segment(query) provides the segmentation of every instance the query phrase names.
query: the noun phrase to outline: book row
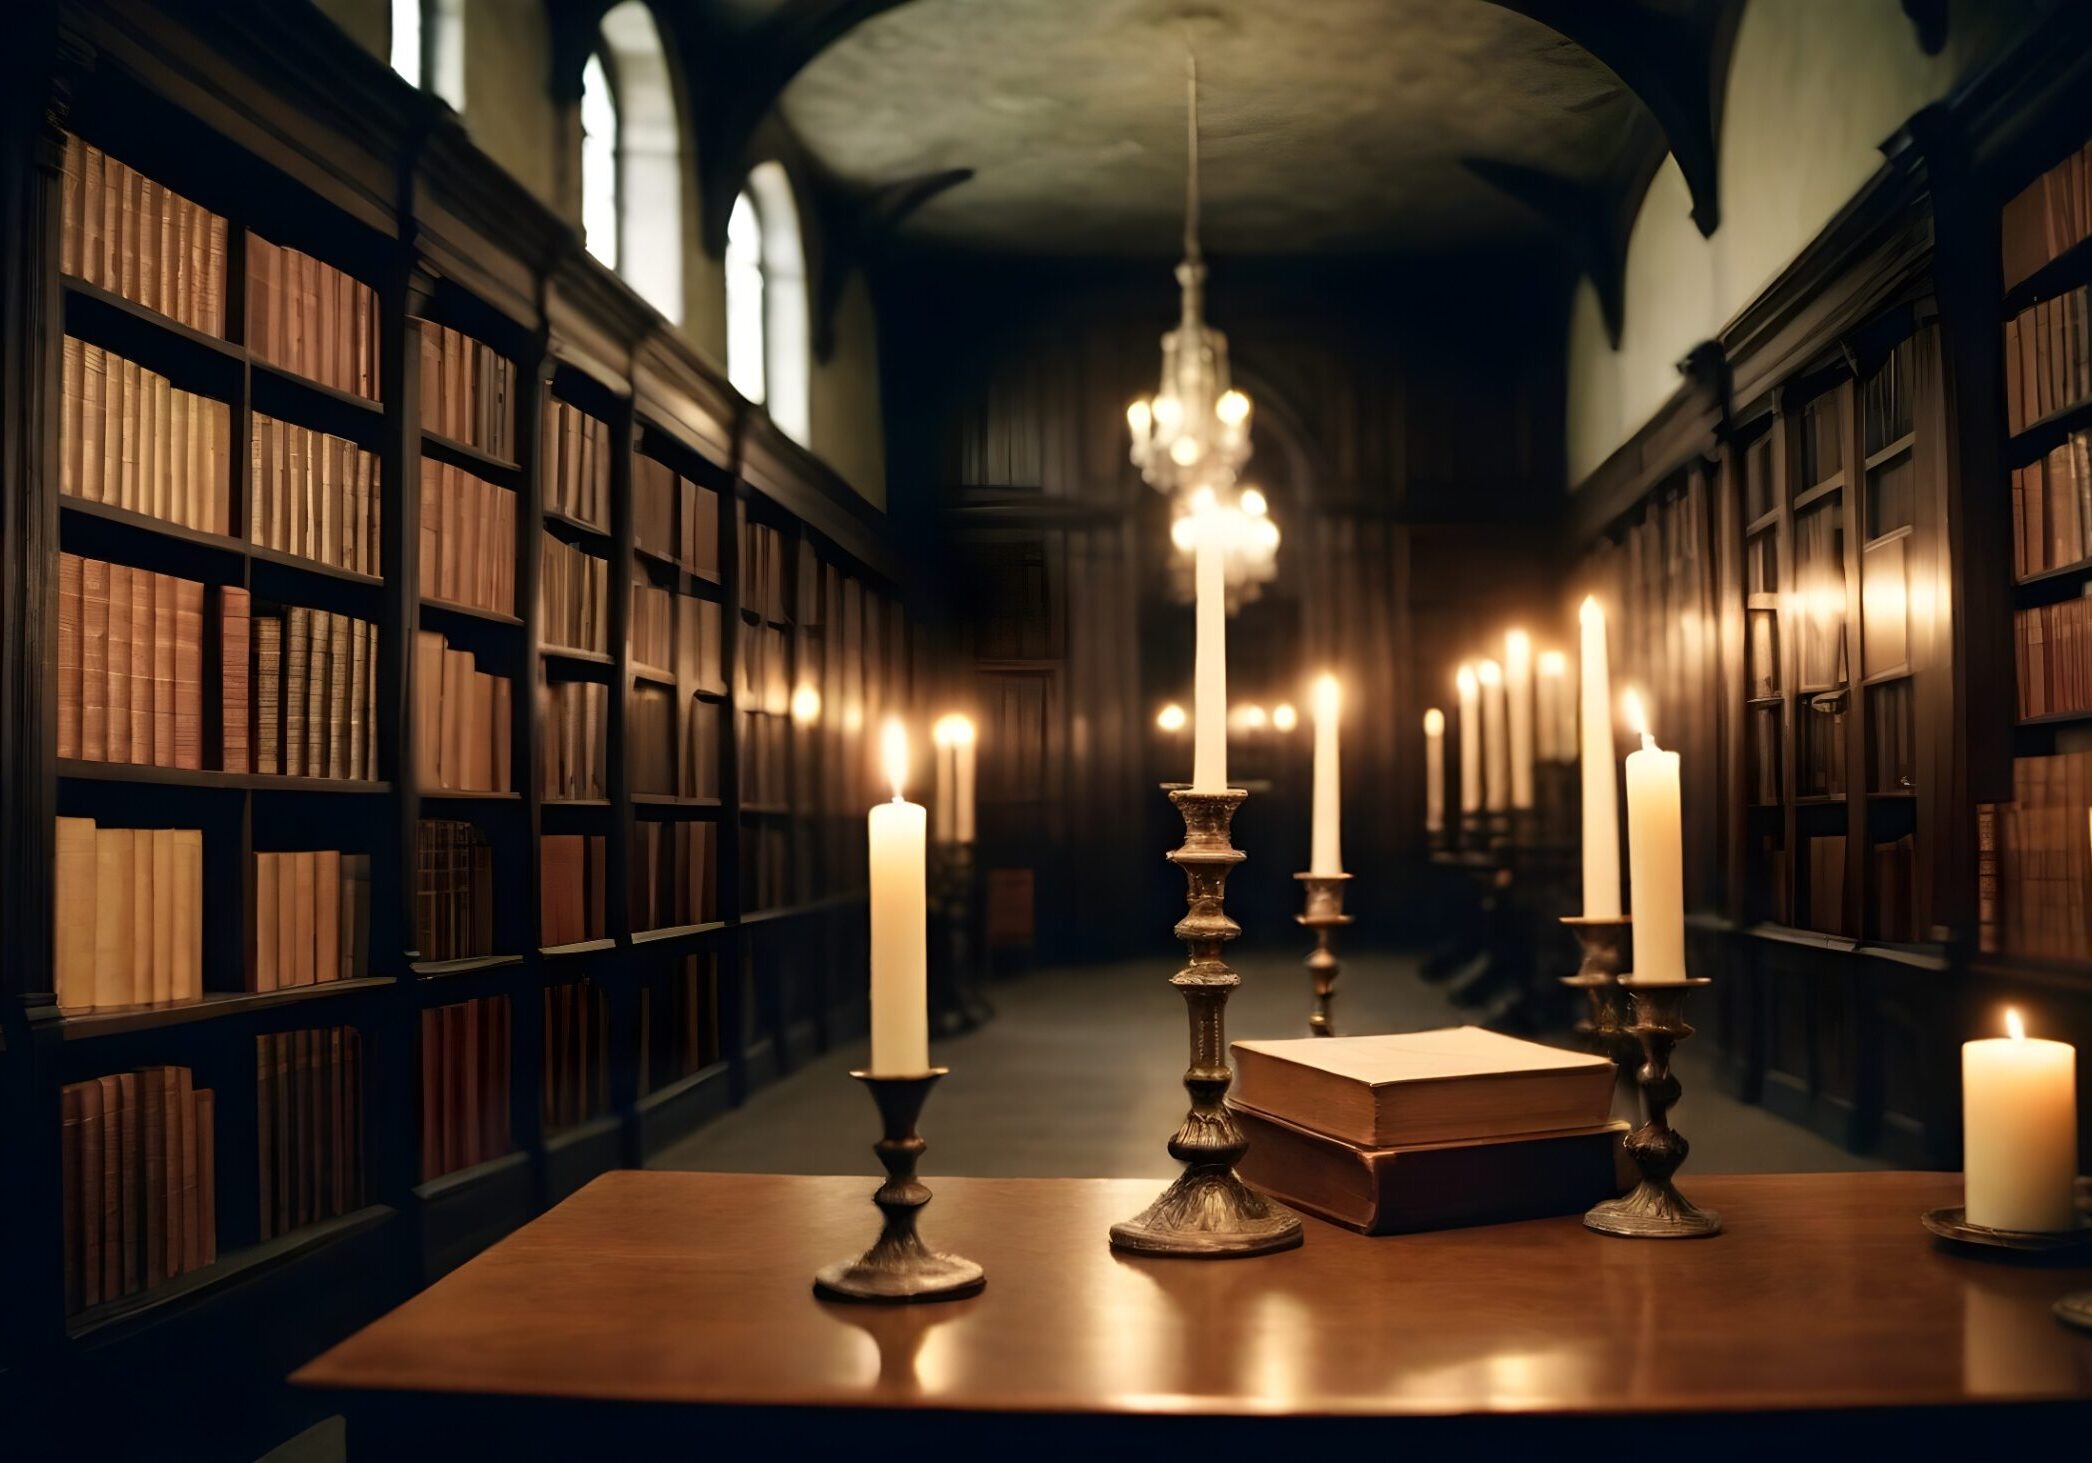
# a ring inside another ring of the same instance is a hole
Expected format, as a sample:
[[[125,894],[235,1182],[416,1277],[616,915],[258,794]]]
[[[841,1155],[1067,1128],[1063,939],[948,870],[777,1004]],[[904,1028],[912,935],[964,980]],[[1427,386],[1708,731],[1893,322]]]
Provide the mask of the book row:
[[[607,562],[545,531],[541,531],[541,558],[539,596],[542,642],[548,646],[599,653],[608,653]]]
[[[365,1179],[361,1034],[354,1028],[336,1027],[261,1035],[256,1038],[256,1098],[259,1237],[265,1240],[357,1210],[364,1204]]]
[[[338,391],[370,400],[378,399],[380,313],[375,291],[343,270],[296,249],[277,245],[250,231],[247,235],[247,286],[245,332],[250,352],[265,362]]]
[[[361,978],[369,974],[370,856],[331,850],[255,853],[252,991],[267,991]]]
[[[196,1086],[189,1067],[156,1066],[65,1085],[61,1090],[61,1163],[63,1194],[65,1295],[69,1314],[137,1294],[216,1260],[215,1093]]]
[[[543,684],[545,732],[541,761],[541,791],[546,800],[601,799],[608,797],[607,745],[609,687],[601,683],[556,681]]]
[[[459,820],[421,819],[417,825],[415,849],[415,934],[417,950],[422,961],[452,960],[494,953],[493,854],[485,835],[472,823]]]
[[[738,660],[736,670],[737,700],[744,709],[755,709],[771,716],[783,717],[790,709],[792,686],[791,642],[786,631],[772,626],[749,626],[744,623],[740,628]]]
[[[2005,206],[2001,218],[2003,271],[2007,289],[2020,282],[2082,240],[2092,235],[2092,144],[2088,144],[2038,178]]]
[[[605,938],[606,928],[607,841],[601,835],[545,834],[540,839],[541,944],[549,948]]]
[[[255,545],[376,577],[381,571],[382,508],[377,457],[346,439],[256,413],[250,445],[249,537]]]
[[[631,588],[629,636],[630,656],[635,665],[668,674],[675,663],[673,636],[675,597],[669,590],[653,586],[643,573],[636,573]]]
[[[711,922],[719,917],[717,903],[718,826],[710,821],[641,821],[634,825],[631,866],[628,875],[630,921],[633,930],[648,930]]]
[[[199,331],[224,336],[227,221],[67,133],[61,163],[60,267],[63,271]]]
[[[503,792],[514,790],[511,767],[513,717],[511,679],[478,670],[472,652],[452,649],[441,632],[422,630],[415,635],[414,743],[418,781],[425,792],[436,790]]]
[[[2011,489],[2015,576],[2019,579],[2076,563],[2092,554],[2092,434],[2079,430],[2039,460],[2011,472]]]
[[[490,347],[454,329],[422,319],[418,323],[420,362],[420,403],[422,427],[506,461],[514,460],[515,368],[512,362]]]
[[[672,765],[671,752],[675,744],[675,694],[663,687],[641,684],[635,686],[627,706],[628,780],[632,792],[641,794],[689,796]]]
[[[513,1024],[509,998],[501,995],[422,1011],[420,1025],[421,1181],[502,1157],[513,1148],[510,1106]]]
[[[253,615],[254,752],[257,772],[338,780],[371,780],[377,778],[379,737],[376,733],[378,635],[375,623],[334,612],[292,606]],[[233,689],[227,684],[227,765],[235,720]],[[245,656],[233,657],[230,634],[224,663],[229,681],[234,667],[245,663]]]
[[[719,1062],[722,1057],[720,1030],[717,956],[692,954],[677,962],[664,976],[640,989],[639,1023],[640,1091],[650,1092]]]
[[[425,458],[421,464],[420,570],[423,593],[428,597],[504,614],[515,613],[516,495],[457,467]]]
[[[608,1009],[599,989],[586,978],[547,986],[542,993],[543,1012],[541,1112],[546,1129],[568,1127],[594,1118],[610,1109]]]
[[[2092,805],[2092,751],[2015,758],[2012,802],[1978,805],[1977,816],[1979,946],[1983,951],[2077,962],[2092,952],[2092,909],[2086,894],[2092,883],[2092,844],[2087,837],[2087,808]]]
[[[742,607],[772,621],[782,621],[786,618],[788,601],[785,579],[785,538],[778,528],[748,519],[744,504],[738,507],[740,538],[740,597]]]
[[[741,834],[743,895],[746,906],[752,910],[772,909],[790,903],[793,898],[789,837],[786,829],[774,821],[742,830]]]
[[[723,796],[720,769],[722,733],[726,709],[722,704],[693,697],[688,701],[677,776],[677,796],[696,798],[717,798]]]
[[[204,736],[202,656],[206,597],[202,583],[61,552],[58,563],[56,748],[59,758],[197,770],[203,767]],[[218,623],[228,651],[237,650],[244,668],[248,597],[246,591],[230,586],[217,589]],[[245,686],[225,685],[228,728],[234,712],[244,712]],[[245,771],[245,747],[224,747],[225,771]]]
[[[2058,297],[2031,305],[2005,324],[2005,371],[2009,429],[2015,434],[2054,412],[2084,400],[2092,389],[2092,286],[2081,286]]]
[[[545,508],[606,531],[609,523],[612,461],[615,453],[609,424],[556,397],[549,400],[541,419],[541,457]]]
[[[199,531],[230,534],[230,407],[225,402],[177,388],[163,375],[68,334],[64,339],[61,358],[60,493],[141,513]]]
[[[202,993],[202,927],[203,839],[201,829],[102,827],[89,817],[57,817],[54,852],[54,981],[59,1007],[66,1015],[160,1005],[199,999]]]
[[[719,577],[719,493],[677,474],[671,468],[642,453],[633,457],[633,497],[635,536],[640,551],[675,561],[693,574],[716,582]]]
[[[2078,598],[2021,610],[2014,617],[2018,688],[2018,714],[2022,719],[2052,714],[2092,710],[2092,599]]]

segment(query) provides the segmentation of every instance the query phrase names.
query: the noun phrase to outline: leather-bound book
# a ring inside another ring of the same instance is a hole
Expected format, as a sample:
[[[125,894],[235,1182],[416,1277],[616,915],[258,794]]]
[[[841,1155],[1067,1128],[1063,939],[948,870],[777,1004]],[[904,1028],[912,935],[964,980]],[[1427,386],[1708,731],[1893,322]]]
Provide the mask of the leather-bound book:
[[[174,728],[174,766],[195,771],[202,767],[202,662],[203,584],[194,580],[178,579],[170,581],[175,593]],[[168,587],[165,583],[155,587],[156,600],[159,591]]]
[[[115,1078],[118,1089],[119,1139],[125,1159],[120,1179],[120,1226],[123,1251],[123,1292],[132,1293],[144,1287],[144,1235],[141,1211],[143,1132],[139,1073],[126,1071]]]
[[[71,759],[81,758],[82,648],[82,560],[76,555],[61,552],[58,565],[57,666],[57,757]]]
[[[93,819],[74,817],[56,818],[54,893],[54,980],[60,1011],[69,1015],[94,1009],[98,934],[97,893],[98,873],[97,832]]]
[[[184,1240],[183,1259],[185,1270],[201,1268],[206,1247],[203,1241],[201,1225],[200,1164],[201,1143],[198,1128],[200,1105],[193,1086],[191,1068],[177,1069],[182,1119],[180,1158],[181,1162],[181,1221]]]
[[[512,689],[509,677],[490,677],[492,689],[491,726],[493,745],[492,790],[506,792],[514,789],[512,766]]]
[[[113,763],[151,762],[147,754],[134,758],[132,749],[131,682],[131,639],[133,631],[132,586],[134,578],[151,579],[149,574],[118,564],[108,565],[108,622],[106,652],[107,677],[106,760]]]
[[[163,1068],[142,1069],[139,1082],[143,1112],[142,1136],[144,1182],[141,1187],[141,1205],[145,1222],[146,1252],[145,1277],[147,1285],[155,1285],[169,1278],[168,1249],[169,1226],[165,1196],[167,1192],[167,1132],[169,1117]]]
[[[222,725],[222,767],[226,772],[247,773],[251,768],[250,743],[249,683],[250,597],[247,589],[226,585],[219,590],[219,618],[221,641]]]
[[[195,1000],[201,997],[203,841],[201,829],[173,829],[174,868],[178,884],[177,901],[173,908],[171,937],[173,952],[174,1000]]]
[[[1579,1213],[1626,1190],[1632,1179],[1620,1145],[1629,1124],[1618,1120],[1562,1132],[1371,1149],[1318,1133],[1230,1101],[1229,1105],[1250,1146],[1236,1167],[1243,1180],[1287,1204],[1365,1234],[1391,1234]]]
[[[342,905],[341,854],[335,850],[321,850],[311,855],[314,862],[314,979],[319,982],[333,982],[343,978],[340,960]]]
[[[349,622],[350,638],[348,647],[349,661],[346,696],[346,759],[343,776],[353,778],[368,778],[367,723],[368,706],[365,691],[370,673],[368,658],[371,642],[372,623],[353,619]]]
[[[291,891],[292,913],[292,944],[289,985],[306,986],[316,983],[318,976],[315,965],[316,931],[318,917],[317,880],[317,854],[307,851],[290,855],[294,881]]]
[[[63,1224],[63,1268],[65,1304],[68,1315],[79,1311],[84,1304],[84,1231],[82,1153],[83,1139],[84,1097],[79,1084],[68,1084],[61,1089],[61,1196]]]
[[[121,1084],[115,1076],[104,1076],[96,1080],[101,1099],[101,1142],[102,1154],[100,1223],[102,1264],[101,1289],[105,1300],[129,1293],[124,1283],[124,1233],[122,1205],[123,1179],[127,1165],[123,1141]]]
[[[80,1105],[78,1179],[79,1264],[82,1305],[91,1307],[109,1298],[102,1290],[103,1142],[102,1092],[98,1083],[90,1081],[71,1085],[70,1091],[77,1092]]]
[[[378,690],[379,645],[377,624],[367,621],[362,624],[365,647],[360,697],[366,728],[361,776],[374,781],[379,777]]]
[[[282,705],[281,677],[283,624],[275,615],[256,618],[253,624],[254,641],[255,749],[256,770],[263,774],[280,774],[283,770]]]
[[[353,669],[351,647],[352,628],[362,623],[336,613],[329,618],[329,647],[325,757],[326,775],[331,778],[347,778],[354,775],[349,762],[349,701],[356,683],[351,677]]]
[[[155,680],[157,600],[168,583],[165,577],[134,569],[131,574],[129,677],[131,762],[142,765],[158,765],[155,742],[156,720],[156,689]]]
[[[130,1002],[134,954],[132,943],[134,930],[133,891],[134,868],[133,829],[95,829],[97,862],[95,922],[94,1009],[117,1009]]]
[[[305,714],[305,772],[309,777],[329,776],[327,765],[329,692],[331,683],[332,628],[337,616],[328,611],[314,610],[311,614]]]
[[[256,853],[255,858],[255,954],[251,989],[262,992],[278,989],[280,984],[278,961],[276,905],[279,899],[279,875],[283,855],[274,853]]]
[[[141,978],[133,981],[140,1000],[162,1005],[177,998],[179,989],[176,973],[176,943],[177,911],[181,894],[175,829],[136,830],[133,849],[147,856],[138,862],[146,869],[144,876],[134,881],[134,898],[139,936],[133,943],[141,952],[150,950],[150,968],[140,953]]]
[[[282,663],[283,735],[284,751],[283,770],[287,775],[298,776],[307,773],[306,750],[307,686],[310,668],[311,611],[302,606],[291,606],[286,610]]]

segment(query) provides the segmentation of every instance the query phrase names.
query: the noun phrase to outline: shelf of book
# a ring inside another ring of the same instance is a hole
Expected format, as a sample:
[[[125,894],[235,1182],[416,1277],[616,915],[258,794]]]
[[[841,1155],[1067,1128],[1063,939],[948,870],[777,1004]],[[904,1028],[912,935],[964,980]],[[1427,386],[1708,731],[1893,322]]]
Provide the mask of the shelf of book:
[[[231,1021],[288,1006],[351,1001],[397,984],[394,976],[376,975],[263,991],[208,991],[192,1001],[64,1016],[56,1025],[60,1038],[68,1042],[92,1040],[210,1021]]]

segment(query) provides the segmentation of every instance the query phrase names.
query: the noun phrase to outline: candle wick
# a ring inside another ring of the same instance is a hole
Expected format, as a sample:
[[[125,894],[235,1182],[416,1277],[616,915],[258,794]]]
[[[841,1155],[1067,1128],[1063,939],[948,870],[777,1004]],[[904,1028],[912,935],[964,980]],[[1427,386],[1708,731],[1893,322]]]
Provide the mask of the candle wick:
[[[1653,752],[1659,750],[1652,733],[1645,731],[1641,733],[1642,749]]]

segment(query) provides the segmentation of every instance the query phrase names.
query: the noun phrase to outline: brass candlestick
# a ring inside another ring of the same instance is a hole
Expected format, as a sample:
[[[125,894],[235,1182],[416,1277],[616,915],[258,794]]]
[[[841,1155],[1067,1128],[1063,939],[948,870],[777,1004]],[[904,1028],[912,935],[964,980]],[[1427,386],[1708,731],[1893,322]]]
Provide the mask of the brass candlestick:
[[[1639,1041],[1627,1030],[1624,1015],[1625,994],[1620,975],[1630,967],[1631,916],[1610,917],[1566,916],[1561,919],[1579,942],[1583,957],[1576,974],[1561,979],[1561,985],[1585,993],[1588,1009],[1577,1028],[1594,1050],[1627,1067],[1639,1050]]]
[[[1354,919],[1343,912],[1344,889],[1352,876],[1348,874],[1322,875],[1299,873],[1294,876],[1304,885],[1304,912],[1296,917],[1298,923],[1314,931],[1317,945],[1304,961],[1311,975],[1314,1003],[1308,1019],[1312,1035],[1325,1037],[1334,1035],[1331,1008],[1340,965],[1335,949],[1335,931]]]
[[[1187,1168],[1141,1215],[1111,1227],[1110,1242],[1118,1250],[1151,1255],[1223,1259],[1293,1248],[1302,1242],[1301,1218],[1245,1186],[1233,1169],[1249,1145],[1222,1101],[1231,1081],[1224,1027],[1225,1005],[1241,978],[1220,958],[1224,945],[1241,931],[1223,910],[1226,876],[1245,855],[1230,845],[1230,822],[1247,794],[1239,788],[1208,794],[1172,784],[1167,793],[1185,821],[1185,844],[1166,856],[1186,872],[1188,912],[1173,931],[1187,946],[1190,962],[1170,979],[1187,1002],[1190,1032],[1190,1064],[1183,1078],[1193,1104],[1167,1150]]]
[[[1584,1216],[1586,1228],[1617,1237],[1669,1239],[1713,1236],[1722,1230],[1719,1214],[1696,1208],[1678,1192],[1671,1179],[1690,1152],[1686,1139],[1670,1127],[1666,1116],[1683,1091],[1670,1068],[1670,1051],[1693,1032],[1682,1016],[1687,991],[1712,983],[1703,977],[1664,982],[1636,982],[1630,975],[1621,982],[1632,1000],[1633,1022],[1628,1029],[1640,1042],[1644,1059],[1637,1073],[1647,1110],[1647,1120],[1628,1135],[1624,1146],[1642,1176],[1636,1188],[1624,1197],[1599,1203]]]
[[[917,1215],[933,1196],[916,1177],[916,1166],[927,1145],[915,1129],[930,1089],[950,1069],[934,1068],[918,1076],[884,1076],[858,1070],[849,1074],[870,1088],[883,1120],[883,1137],[873,1146],[889,1176],[872,1196],[885,1221],[878,1241],[860,1257],[819,1270],[813,1287],[819,1298],[841,1301],[904,1303],[959,1299],[979,1293],[986,1284],[982,1267],[973,1261],[929,1250],[917,1234]]]

